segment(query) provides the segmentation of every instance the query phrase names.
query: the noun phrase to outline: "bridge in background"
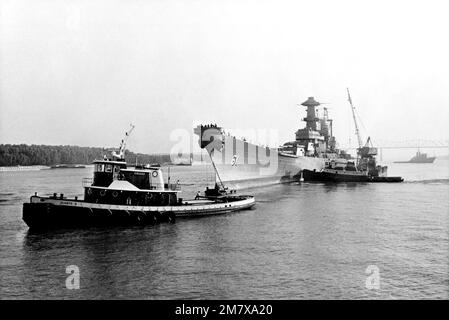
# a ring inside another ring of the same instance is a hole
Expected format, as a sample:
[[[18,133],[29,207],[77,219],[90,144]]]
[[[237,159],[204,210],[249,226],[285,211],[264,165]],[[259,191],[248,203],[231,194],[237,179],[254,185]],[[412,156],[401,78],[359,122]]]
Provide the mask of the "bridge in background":
[[[378,148],[379,159],[382,160],[383,150],[402,149],[449,149],[449,139],[445,140],[430,140],[428,139],[393,141],[379,139],[378,141],[377,139],[373,141],[373,146]],[[340,145],[339,148],[345,150],[355,150],[358,148],[353,145],[346,144],[348,145]]]
[[[424,148],[428,149],[443,148],[449,148],[449,139],[445,140],[426,140],[422,139],[418,140],[408,140],[396,141],[376,139],[372,139],[374,147],[385,149],[413,149]],[[349,150],[353,149],[354,150],[358,148],[352,144],[340,144],[339,148]]]

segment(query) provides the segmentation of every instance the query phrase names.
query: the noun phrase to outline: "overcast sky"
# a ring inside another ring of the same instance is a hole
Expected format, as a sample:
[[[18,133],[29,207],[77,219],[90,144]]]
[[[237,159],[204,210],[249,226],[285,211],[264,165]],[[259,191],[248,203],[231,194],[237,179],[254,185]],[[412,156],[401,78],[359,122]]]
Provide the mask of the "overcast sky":
[[[88,146],[116,146],[131,122],[137,125],[128,147],[133,150],[148,153],[169,151],[172,145],[169,141],[171,130],[180,128],[191,131],[194,121],[214,122],[228,128],[278,128],[280,141],[294,140],[294,131],[303,126],[304,108],[296,106],[310,96],[327,103],[334,121],[334,132],[341,143],[346,143],[353,132],[346,92],[348,86],[365,128],[374,140],[435,139],[441,140],[449,138],[449,42],[447,38],[449,28],[448,7],[444,1],[270,1],[156,0],[134,1],[88,0],[84,1],[0,0],[0,143],[69,144]]]

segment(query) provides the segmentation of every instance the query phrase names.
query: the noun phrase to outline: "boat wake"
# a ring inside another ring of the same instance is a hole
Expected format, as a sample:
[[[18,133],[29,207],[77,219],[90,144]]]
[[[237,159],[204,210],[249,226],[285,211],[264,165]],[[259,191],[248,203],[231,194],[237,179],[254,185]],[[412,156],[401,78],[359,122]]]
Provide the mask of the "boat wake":
[[[424,184],[449,184],[449,178],[445,178],[441,179],[431,179],[413,180],[405,180],[404,183]]]

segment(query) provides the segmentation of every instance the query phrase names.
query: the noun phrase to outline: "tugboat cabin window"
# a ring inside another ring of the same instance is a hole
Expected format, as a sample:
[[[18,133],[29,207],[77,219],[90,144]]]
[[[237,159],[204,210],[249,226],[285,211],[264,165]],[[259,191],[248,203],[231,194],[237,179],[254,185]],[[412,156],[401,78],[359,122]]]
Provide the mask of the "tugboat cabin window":
[[[95,172],[104,172],[105,166],[104,164],[96,164],[95,168]]]
[[[149,180],[149,173],[128,171],[124,171],[125,180],[126,180],[140,189],[150,189]]]
[[[106,170],[104,171],[108,172],[112,172],[112,165],[111,164],[107,164],[106,166]]]

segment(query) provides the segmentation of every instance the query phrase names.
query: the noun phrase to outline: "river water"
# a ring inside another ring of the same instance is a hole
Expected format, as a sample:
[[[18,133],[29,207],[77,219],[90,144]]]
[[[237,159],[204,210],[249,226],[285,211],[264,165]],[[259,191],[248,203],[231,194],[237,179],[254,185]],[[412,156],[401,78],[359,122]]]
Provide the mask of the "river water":
[[[22,204],[36,191],[43,195],[56,192],[71,196],[82,195],[81,178],[91,176],[92,168],[47,170],[20,172],[0,172],[0,298],[27,299],[104,299],[108,298],[181,299],[423,299],[431,298],[449,299],[449,161],[437,160],[432,164],[389,164],[390,175],[402,175],[407,180],[400,184],[328,184],[310,183],[278,185],[242,191],[256,196],[257,204],[254,209],[225,215],[178,221],[174,224],[127,228],[114,228],[31,233],[21,218]],[[189,198],[211,181],[212,169],[202,166],[171,168],[171,180],[180,179],[185,190],[181,197]],[[80,272],[80,289],[71,291],[66,288],[66,266],[76,265]]]

